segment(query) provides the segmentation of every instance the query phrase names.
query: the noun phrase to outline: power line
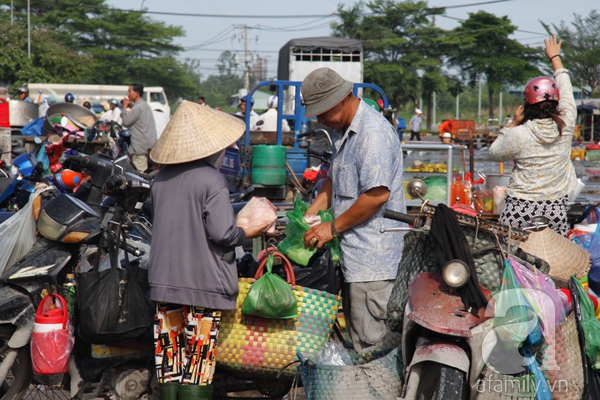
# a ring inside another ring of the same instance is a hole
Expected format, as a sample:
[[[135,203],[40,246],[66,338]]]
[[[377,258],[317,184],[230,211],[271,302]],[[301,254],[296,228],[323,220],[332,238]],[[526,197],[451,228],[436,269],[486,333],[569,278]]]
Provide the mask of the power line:
[[[338,13],[304,15],[293,14],[277,15],[258,15],[236,14],[215,14],[193,13],[161,12],[163,11],[135,10],[122,9],[116,8],[111,8],[114,10],[126,12],[159,15],[194,17],[215,18],[233,18],[256,19],[295,19],[318,18],[326,18],[339,16]],[[480,2],[460,5],[456,5],[437,7],[431,7],[428,9],[450,9],[470,7],[475,6],[512,1],[514,0],[491,0]],[[372,14],[364,14],[367,15],[374,15]]]

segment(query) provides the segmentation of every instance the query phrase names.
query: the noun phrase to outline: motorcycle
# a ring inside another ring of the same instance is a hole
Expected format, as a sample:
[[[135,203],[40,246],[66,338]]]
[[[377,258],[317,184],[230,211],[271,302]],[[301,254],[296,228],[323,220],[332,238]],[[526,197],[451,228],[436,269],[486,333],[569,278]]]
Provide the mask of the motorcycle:
[[[428,399],[443,400],[461,400],[468,398],[475,387],[485,365],[481,344],[484,338],[493,328],[493,321],[485,305],[474,311],[466,309],[460,295],[460,290],[470,282],[471,271],[467,264],[460,260],[449,260],[446,264],[439,268],[439,272],[421,272],[414,277],[408,288],[408,300],[406,304],[402,326],[402,355],[405,368],[405,382],[400,399],[406,400]],[[385,210],[384,217],[407,223],[410,228],[396,228],[389,231],[409,231],[421,234],[430,234],[431,219],[435,217],[436,208],[425,201],[418,216]],[[478,229],[490,231],[499,238],[509,238],[513,240],[526,240],[528,236],[527,230],[509,229],[502,225],[487,221],[481,222],[470,216],[457,213],[458,222],[463,226],[478,227]],[[416,197],[422,197],[426,192],[426,187],[418,181],[411,181],[407,187],[407,191]],[[516,255],[539,266],[543,261],[517,249]],[[491,299],[491,293],[484,288],[480,287],[487,301]],[[502,267],[500,262],[497,267],[500,271]]]
[[[324,134],[327,140],[326,142],[329,147],[329,150],[319,151],[315,150],[314,151],[310,145],[307,151],[307,156],[317,159],[321,162],[316,170],[312,168],[305,171],[303,175],[306,192],[303,197],[302,200],[310,204],[317,196],[328,175],[332,159],[332,142],[329,133],[324,129],[315,129],[317,130],[299,134],[297,138],[304,140],[305,137],[320,134]]]
[[[120,348],[118,352],[102,349],[102,358],[93,358],[95,346],[78,339],[73,355],[78,368],[70,367],[70,377],[56,376],[32,376],[29,345],[36,309],[45,294],[60,292],[67,273],[71,273],[79,267],[81,254],[90,254],[85,246],[97,245],[102,236],[106,236],[108,231],[119,227],[128,232],[149,231],[149,235],[131,234],[118,245],[131,254],[132,262],[148,253],[149,245],[143,240],[148,235],[151,240],[151,227],[135,224],[135,217],[150,191],[150,184],[141,178],[130,174],[120,174],[120,168],[97,157],[86,157],[72,156],[71,161],[79,163],[93,172],[87,199],[93,201],[91,206],[76,197],[55,191],[47,191],[48,201],[43,202],[41,195],[35,198],[33,208],[37,221],[37,228],[41,236],[36,244],[23,259],[5,270],[0,278],[4,285],[0,290],[0,340],[3,344],[0,368],[0,393],[4,399],[21,398],[29,390],[40,389],[47,393],[63,388],[69,380],[73,385],[70,397],[87,398],[97,397],[101,393],[112,393],[122,398],[137,398],[142,392],[146,392],[152,368],[153,345],[151,341],[135,348],[130,345]],[[98,182],[104,176],[104,193],[113,198],[112,206],[107,207],[98,202]],[[123,354],[123,348],[136,349]],[[132,389],[132,384],[138,384],[137,389]],[[108,172],[118,173],[106,177]]]

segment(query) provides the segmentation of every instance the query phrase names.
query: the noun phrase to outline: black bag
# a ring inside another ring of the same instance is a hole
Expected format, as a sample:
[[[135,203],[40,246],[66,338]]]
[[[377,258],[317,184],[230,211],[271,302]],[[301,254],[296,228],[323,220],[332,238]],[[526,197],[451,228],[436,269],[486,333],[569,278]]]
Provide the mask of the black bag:
[[[78,285],[79,316],[78,333],[83,339],[90,342],[99,344],[116,342],[137,337],[144,333],[151,324],[145,294],[148,289],[148,280],[147,271],[130,262],[125,250],[125,269],[118,268],[118,234],[107,232],[107,238],[111,268],[100,272],[98,270],[102,245],[102,239],[99,245],[95,260],[91,272],[77,273]]]
[[[320,249],[318,249],[316,253],[312,255],[306,267],[300,266],[292,262],[293,272],[294,270],[296,284],[300,286],[314,289],[337,295],[340,287],[339,282],[339,276],[333,262],[332,257],[331,250],[329,246],[324,246]],[[273,272],[285,279],[285,272],[281,266],[273,267]]]

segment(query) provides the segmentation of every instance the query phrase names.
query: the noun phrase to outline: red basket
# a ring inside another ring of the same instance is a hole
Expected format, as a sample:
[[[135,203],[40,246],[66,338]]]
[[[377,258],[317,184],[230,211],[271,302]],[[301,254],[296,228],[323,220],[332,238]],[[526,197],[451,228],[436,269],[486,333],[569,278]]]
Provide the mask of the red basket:
[[[0,98],[0,127],[10,128],[10,120],[9,103],[8,101],[2,98]]]

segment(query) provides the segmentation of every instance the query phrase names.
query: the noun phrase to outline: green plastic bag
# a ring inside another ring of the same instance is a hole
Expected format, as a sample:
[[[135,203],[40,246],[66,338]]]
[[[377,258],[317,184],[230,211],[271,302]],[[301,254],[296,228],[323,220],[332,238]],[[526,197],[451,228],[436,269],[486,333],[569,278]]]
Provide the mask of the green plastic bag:
[[[297,305],[297,301],[292,289],[291,285],[279,276],[272,273],[273,260],[274,256],[269,254],[266,264],[266,270],[265,274],[255,281],[252,285],[242,306],[242,313],[246,315],[251,315],[274,319],[288,319],[297,317],[298,313]]]
[[[289,220],[285,229],[286,237],[282,240],[278,246],[278,250],[285,255],[292,261],[301,266],[307,266],[310,259],[316,252],[318,248],[306,248],[304,245],[304,235],[310,227],[304,219],[304,215],[310,206],[299,198],[296,198],[293,210],[285,213]],[[339,264],[340,255],[339,242],[337,237],[324,245],[331,247],[332,252],[332,258],[335,265]],[[318,212],[322,222],[331,222],[334,218],[332,212],[329,210]]]
[[[585,350],[589,360],[592,364],[592,368],[597,371],[600,370],[600,322],[595,315],[594,308],[592,301],[588,296],[587,292],[583,288],[581,284],[575,279],[570,280],[575,283],[579,296],[582,322],[581,322],[585,338]]]

